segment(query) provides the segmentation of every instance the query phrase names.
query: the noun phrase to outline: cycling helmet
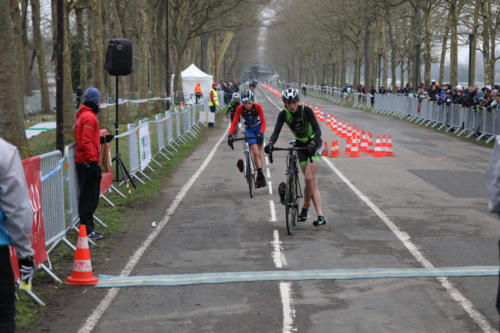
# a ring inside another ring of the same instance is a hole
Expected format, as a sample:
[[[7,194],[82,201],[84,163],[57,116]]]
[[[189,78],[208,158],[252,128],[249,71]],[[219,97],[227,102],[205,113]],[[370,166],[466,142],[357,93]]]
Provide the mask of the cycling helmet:
[[[291,103],[295,102],[299,100],[299,93],[297,89],[293,88],[288,88],[282,91],[282,98],[283,102],[287,103]]]
[[[235,99],[240,99],[240,94],[238,92],[234,92],[232,95],[232,98]]]
[[[250,101],[252,100],[252,96],[253,94],[251,90],[249,90],[245,92],[241,95],[241,99],[243,101],[241,102]]]

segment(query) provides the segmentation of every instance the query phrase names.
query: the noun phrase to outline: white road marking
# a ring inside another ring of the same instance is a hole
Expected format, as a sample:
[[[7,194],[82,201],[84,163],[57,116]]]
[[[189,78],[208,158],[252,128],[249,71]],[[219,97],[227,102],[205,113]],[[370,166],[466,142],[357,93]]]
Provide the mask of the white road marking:
[[[366,205],[372,209],[375,213],[398,238],[422,266],[426,268],[433,268],[435,267],[424,255],[410,239],[410,235],[403,231],[389,219],[385,213],[379,208],[341,173],[327,158],[323,157],[323,160],[333,171]],[[474,307],[471,301],[464,296],[446,277],[437,277],[437,279],[455,301],[459,303],[462,307],[469,315],[474,322],[481,328],[483,332],[498,332],[497,330],[493,329],[485,317],[478,311]]]
[[[410,252],[424,267],[429,268],[435,267],[418,249],[416,245],[411,242],[409,234],[400,230],[385,214],[382,210],[381,210],[367,197],[350,182],[327,158],[323,157],[323,159],[339,178],[344,181],[359,198],[372,209],[387,226],[400,240]],[[474,307],[471,301],[464,296],[446,277],[438,277],[437,279],[455,301],[460,304],[462,308],[466,311],[474,322],[481,328],[483,332],[499,332],[493,328],[484,316],[478,311]],[[264,91],[264,96],[279,109],[282,109],[269,98]]]
[[[282,333],[290,333],[296,331],[294,327],[295,310],[293,305],[292,296],[292,290],[291,283],[287,282],[280,282],[280,294],[283,307],[283,324]],[[274,233],[274,240],[275,250],[273,253],[273,260],[275,260],[275,265],[277,261],[282,265],[287,265],[286,257],[281,249],[281,243],[279,240],[279,232],[275,228]],[[271,216],[275,215],[273,221],[276,221],[276,218],[274,210],[274,201],[271,200]],[[278,105],[273,102],[267,95],[264,91],[264,89],[260,89],[264,92],[265,97],[276,107],[280,109]],[[265,156],[266,161],[266,165],[268,165],[268,158],[269,157]],[[274,257],[278,257],[277,250],[279,254],[279,260]]]
[[[273,251],[272,256],[274,264],[276,268],[282,268],[283,264],[281,254],[281,243],[279,239],[279,234],[278,230],[275,229],[273,235],[273,241],[271,242],[273,247]]]
[[[267,182],[269,194],[271,195],[273,194],[272,189],[272,182],[270,181]]]
[[[270,205],[271,217],[271,221],[269,222],[276,222],[276,217],[274,201],[272,200],[270,200]]]
[[[271,178],[271,176],[269,168],[266,168],[267,172],[267,178]]]
[[[182,187],[175,198],[162,219],[157,226],[131,257],[121,272],[119,276],[129,276],[132,271],[146,250],[166,225],[189,190],[213,158],[218,147],[226,137],[228,127],[206,158],[200,167]],[[121,288],[111,288],[104,298],[93,312],[87,319],[84,325],[79,329],[78,333],[84,333],[91,332],[108,307],[109,307]]]
[[[293,305],[292,297],[291,292],[291,283],[287,282],[280,282],[280,293],[282,301],[283,309],[283,326],[282,333],[288,333],[296,331],[293,325],[295,316],[295,311]]]
[[[265,160],[266,166],[270,164],[269,163],[268,156],[265,156]]]

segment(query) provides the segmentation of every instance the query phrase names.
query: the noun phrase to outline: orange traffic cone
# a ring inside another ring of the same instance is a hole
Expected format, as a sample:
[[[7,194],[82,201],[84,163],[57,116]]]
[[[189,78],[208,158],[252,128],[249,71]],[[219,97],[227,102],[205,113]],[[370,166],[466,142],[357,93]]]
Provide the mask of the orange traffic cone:
[[[351,140],[352,139],[348,138],[346,140],[346,145],[344,154],[350,154],[351,152]]]
[[[338,145],[338,141],[336,140],[334,141],[332,141],[332,148],[330,152],[330,157],[335,158],[340,156],[340,153]]]
[[[351,152],[349,156],[350,157],[360,157],[359,151],[358,149],[358,145],[356,137],[355,137],[352,144]]]
[[[385,151],[384,151],[380,141],[380,135],[377,135],[376,143],[374,153],[373,152],[373,157],[384,157],[385,155]]]
[[[365,151],[369,154],[372,154],[374,152],[373,145],[373,140],[372,135],[369,131],[368,134],[367,138],[368,142],[367,151]]]
[[[361,140],[360,150],[366,153],[368,150],[368,142],[367,137],[365,131],[362,131]]]
[[[387,148],[386,136],[387,135],[383,134],[381,142],[381,146],[382,146],[384,152],[388,151],[387,150],[386,146]]]
[[[322,154],[322,156],[326,156],[330,155],[328,153],[328,146],[326,141],[324,141],[324,148]]]
[[[94,285],[98,283],[98,278],[93,275],[92,271],[92,267],[90,254],[87,235],[86,229],[86,225],[80,225],[79,236],[78,235],[77,248],[75,254],[73,267],[72,271],[72,275],[67,278],[66,281],[68,284],[79,285]]]
[[[348,124],[347,130],[347,134],[346,135],[348,139],[352,139],[353,135],[352,134],[351,124]]]
[[[338,123],[336,134],[337,135],[342,137],[343,136],[342,123],[340,120]]]
[[[390,157],[394,157],[395,155],[393,151],[392,140],[392,138],[390,134],[388,137],[388,140],[386,148],[387,149],[385,155],[386,156]]]
[[[326,121],[325,125],[326,124],[327,126],[331,126],[330,118],[330,114],[328,113]]]

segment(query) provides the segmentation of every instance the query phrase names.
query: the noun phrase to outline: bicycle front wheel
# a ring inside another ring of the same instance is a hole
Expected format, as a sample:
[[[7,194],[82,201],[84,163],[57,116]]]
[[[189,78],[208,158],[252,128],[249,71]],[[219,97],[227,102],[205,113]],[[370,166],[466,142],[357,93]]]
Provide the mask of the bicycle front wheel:
[[[288,176],[287,186],[286,203],[285,211],[287,231],[288,235],[292,235],[297,220],[298,212],[296,193],[296,184],[293,173]]]
[[[249,189],[250,196],[252,199],[254,195],[255,185],[255,171],[254,171],[249,151],[245,153],[246,157],[246,178]]]

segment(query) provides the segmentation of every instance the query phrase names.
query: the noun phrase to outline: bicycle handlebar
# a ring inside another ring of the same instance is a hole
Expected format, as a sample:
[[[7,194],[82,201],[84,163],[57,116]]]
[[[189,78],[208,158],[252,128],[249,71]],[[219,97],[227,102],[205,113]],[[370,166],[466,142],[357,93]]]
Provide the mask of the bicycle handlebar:
[[[256,136],[252,136],[254,137],[247,137],[237,138],[232,140],[233,142],[236,141],[247,141],[251,139],[255,139],[259,138]]]
[[[306,147],[298,147],[292,146],[287,148],[277,147],[273,147],[270,154],[268,154],[271,165],[273,162],[272,152],[275,151],[288,151],[290,152],[294,150],[297,151],[301,150],[305,150],[308,148]]]
[[[233,143],[236,141],[242,141],[244,140],[246,142],[251,139],[258,139],[258,137],[256,136],[250,137],[246,137],[245,135],[245,137],[233,139],[232,140],[230,143],[228,140],[228,143],[233,151],[234,149]]]

